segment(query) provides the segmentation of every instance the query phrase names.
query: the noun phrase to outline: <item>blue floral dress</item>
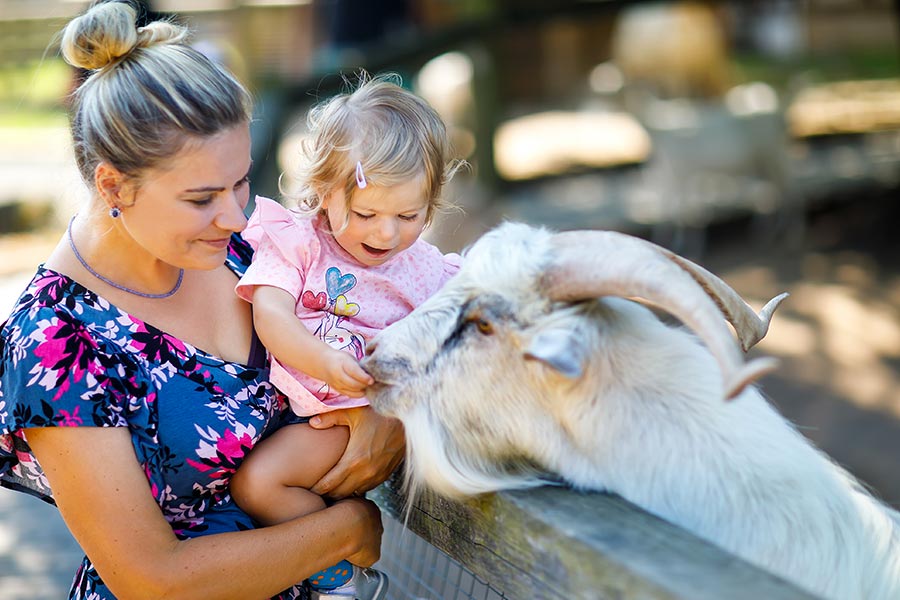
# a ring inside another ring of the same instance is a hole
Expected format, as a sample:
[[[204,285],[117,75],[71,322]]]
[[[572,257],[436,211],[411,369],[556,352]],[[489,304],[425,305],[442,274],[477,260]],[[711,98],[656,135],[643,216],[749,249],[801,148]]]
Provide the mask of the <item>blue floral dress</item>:
[[[52,491],[26,440],[22,429],[49,426],[129,427],[135,455],[146,473],[155,500],[177,536],[182,539],[253,528],[253,522],[231,499],[228,488],[229,480],[249,450],[276,426],[285,402],[269,382],[264,349],[256,342],[248,364],[231,363],[206,353],[122,311],[92,291],[61,274],[41,266],[3,325],[0,341],[0,486],[31,493],[53,504]],[[102,600],[114,598],[86,556],[74,578],[69,599]],[[238,236],[233,236],[226,263],[239,277],[246,270],[253,250]],[[277,596],[281,599],[306,598],[306,587],[299,584]]]

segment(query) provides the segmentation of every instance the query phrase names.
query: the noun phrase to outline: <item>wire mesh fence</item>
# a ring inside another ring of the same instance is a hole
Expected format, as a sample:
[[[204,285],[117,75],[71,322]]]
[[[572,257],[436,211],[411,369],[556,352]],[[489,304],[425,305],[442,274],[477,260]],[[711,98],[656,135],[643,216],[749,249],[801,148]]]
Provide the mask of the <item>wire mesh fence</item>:
[[[406,528],[399,521],[383,513],[385,531],[382,546],[382,557],[376,567],[388,574],[390,582],[389,589],[389,600],[512,600],[485,582],[440,550]]]

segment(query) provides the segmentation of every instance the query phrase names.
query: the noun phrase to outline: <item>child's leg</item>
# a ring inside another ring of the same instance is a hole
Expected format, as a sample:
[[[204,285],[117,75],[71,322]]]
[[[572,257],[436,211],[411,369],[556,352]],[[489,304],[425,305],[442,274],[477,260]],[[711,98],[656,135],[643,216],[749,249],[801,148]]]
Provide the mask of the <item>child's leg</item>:
[[[325,508],[325,503],[321,498],[308,490],[339,460],[345,449],[349,438],[349,428],[340,426],[322,430],[317,430],[304,423],[284,426],[253,449],[232,479],[231,484],[232,496],[241,508],[262,524],[271,526]]]

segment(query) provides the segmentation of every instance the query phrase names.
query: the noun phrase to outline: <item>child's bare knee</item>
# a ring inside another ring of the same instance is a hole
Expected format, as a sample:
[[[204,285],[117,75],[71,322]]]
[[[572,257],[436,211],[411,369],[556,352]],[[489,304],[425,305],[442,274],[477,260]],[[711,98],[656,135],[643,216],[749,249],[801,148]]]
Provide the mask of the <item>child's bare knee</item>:
[[[272,477],[271,469],[266,465],[266,461],[254,460],[247,458],[232,477],[230,484],[232,497],[243,509],[247,510],[268,497],[273,487],[279,485]]]

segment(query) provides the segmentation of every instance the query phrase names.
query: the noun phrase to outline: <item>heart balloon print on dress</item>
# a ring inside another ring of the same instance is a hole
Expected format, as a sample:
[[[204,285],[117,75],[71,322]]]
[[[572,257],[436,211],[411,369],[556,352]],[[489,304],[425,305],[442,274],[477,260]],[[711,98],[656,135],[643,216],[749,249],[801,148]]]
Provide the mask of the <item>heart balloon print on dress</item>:
[[[307,290],[302,293],[301,299],[302,305],[306,308],[314,310],[322,310],[328,305],[327,297],[325,292],[320,292],[314,295],[312,291]]]
[[[340,270],[335,267],[331,267],[326,270],[325,276],[327,293],[330,299],[334,299],[338,296],[344,294],[355,286],[356,282],[356,277],[352,274],[341,275]]]
[[[344,295],[340,295],[335,299],[334,314],[340,316],[352,317],[358,314],[360,308],[358,304],[350,302],[347,299]]]

